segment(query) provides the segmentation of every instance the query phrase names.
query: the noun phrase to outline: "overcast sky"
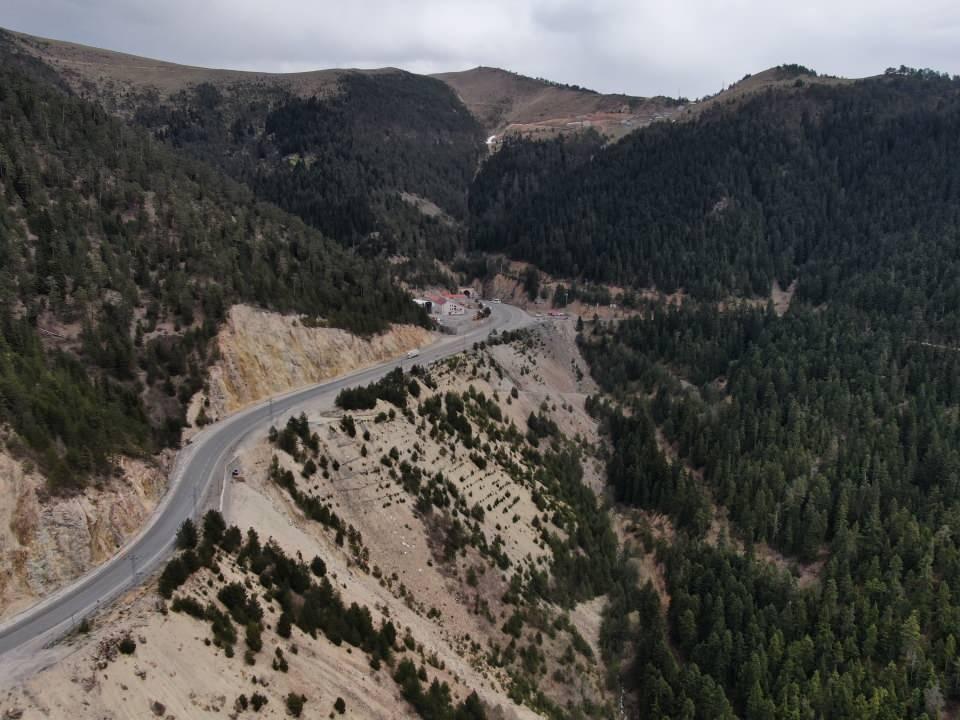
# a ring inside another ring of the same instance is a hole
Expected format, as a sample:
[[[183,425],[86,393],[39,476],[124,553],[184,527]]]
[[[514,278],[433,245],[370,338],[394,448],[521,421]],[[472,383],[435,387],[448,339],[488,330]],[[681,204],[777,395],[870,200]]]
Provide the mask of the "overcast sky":
[[[826,73],[854,77],[880,73],[888,66],[903,64],[960,73],[960,2],[935,0],[807,0],[657,0],[249,0],[0,0],[0,25],[20,31],[189,64],[270,71],[287,71],[334,67],[398,66],[416,72],[434,72],[490,65],[610,92],[698,96],[715,91],[749,73],[784,62],[797,62]]]

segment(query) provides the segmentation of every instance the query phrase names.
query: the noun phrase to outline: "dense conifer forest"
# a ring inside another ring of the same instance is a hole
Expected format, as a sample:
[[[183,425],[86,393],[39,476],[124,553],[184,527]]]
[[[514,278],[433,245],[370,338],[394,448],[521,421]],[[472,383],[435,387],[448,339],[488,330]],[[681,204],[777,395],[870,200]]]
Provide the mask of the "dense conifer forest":
[[[209,342],[232,302],[245,301],[273,310],[305,313],[312,321],[368,334],[384,330],[390,322],[427,322],[425,317],[393,283],[385,266],[361,259],[296,218],[258,200],[251,191],[201,163],[177,154],[146,132],[114,119],[97,105],[73,96],[43,64],[15,53],[5,43],[0,46],[0,366],[0,422],[10,424],[36,456],[58,491],[82,485],[91,474],[103,474],[117,452],[146,452],[178,441],[186,401],[201,387],[212,349]]]
[[[600,641],[607,659],[636,694],[645,716],[680,718],[931,718],[948,716],[960,701],[960,599],[957,595],[960,521],[960,426],[955,408],[960,397],[960,177],[954,160],[960,149],[960,82],[938,73],[899,68],[871,80],[784,87],[713,107],[688,122],[656,124],[610,146],[592,132],[545,142],[509,140],[484,165],[471,186],[469,245],[474,250],[504,252],[566,279],[625,286],[633,318],[582,323],[581,346],[606,397],[589,401],[609,440],[608,479],[617,502],[668,517],[673,533],[665,535],[641,520],[639,532],[662,574],[663,588],[636,585],[626,564],[603,584],[610,597]],[[769,300],[773,284],[797,289],[782,317]],[[630,292],[640,288],[683,295],[679,308]]]
[[[352,71],[344,72],[326,96],[302,98],[282,87],[239,85],[222,89],[206,82],[162,102],[147,95],[139,99],[134,117],[158,137],[216,166],[253,189],[259,198],[273,202],[330,236],[361,249],[366,255],[401,252],[449,259],[463,244],[463,234],[455,222],[465,218],[467,190],[483,152],[481,127],[448,87],[438,80],[397,71],[368,74]],[[401,198],[403,192],[431,201],[448,215],[449,219],[429,216]]]
[[[897,318],[839,305],[824,309],[798,303],[782,318],[763,308],[720,311],[711,305],[693,303],[680,309],[649,307],[643,316],[609,327],[587,328],[583,344],[596,377],[632,410],[629,417],[602,406],[612,445],[609,476],[618,500],[669,516],[679,531],[677,542],[649,542],[665,568],[669,607],[646,601],[668,614],[664,628],[653,612],[638,633],[660,633],[676,653],[639,657],[632,676],[641,693],[670,717],[717,717],[719,696],[702,697],[685,685],[687,673],[707,675],[741,717],[934,717],[960,695],[956,642],[960,631],[958,503],[960,348],[915,342]],[[710,526],[720,514],[730,520],[730,540],[708,538]],[[762,546],[781,554],[798,577],[772,563]],[[665,453],[658,431],[672,448]]]
[[[605,635],[611,655],[633,645],[624,675],[653,716],[684,718],[940,718],[960,700],[960,596],[960,495],[960,337],[957,308],[958,202],[954,155],[957,83],[936,75],[899,73],[876,81],[751,100],[732,114],[650,132],[672,146],[675,174],[648,152],[652,138],[638,135],[633,176],[645,183],[640,155],[665,175],[655,203],[638,194],[582,196],[580,210],[554,207],[573,239],[617,244],[611,256],[649,268],[644,282],[689,292],[680,307],[653,300],[639,301],[634,316],[615,323],[585,322],[580,344],[610,402],[591,402],[611,442],[608,477],[617,501],[668,517],[677,535],[670,540],[644,527],[644,542],[661,566],[665,594],[625,587],[607,614]],[[613,216],[581,216],[584,207],[624,207],[632,202],[663,235],[649,250]],[[730,295],[767,296],[772,281],[797,282],[796,295],[781,317],[771,303],[730,300]],[[724,155],[723,194],[719,190],[716,156]],[[663,203],[678,220],[669,233]],[[639,612],[639,625],[626,620],[631,610]]]
[[[700,298],[719,299],[732,295],[766,297],[775,279],[784,287],[797,277],[803,298],[817,304],[842,293],[867,304],[894,306],[919,303],[864,281],[868,271],[894,267],[915,277],[912,285],[925,296],[950,285],[936,271],[953,260],[960,187],[960,172],[953,160],[960,149],[960,83],[935,74],[894,74],[844,85],[820,85],[768,91],[733,105],[719,104],[689,122],[657,123],[605,148],[590,134],[569,140],[509,142],[485,164],[471,190],[471,247],[486,251],[504,251],[556,275],[672,292],[680,288]],[[929,303],[929,312],[939,312],[940,303]]]
[[[233,301],[304,313],[313,321],[373,334],[393,321],[425,321],[372,256],[401,252],[421,259],[452,258],[460,251],[501,252],[578,283],[563,298],[608,298],[589,284],[621,284],[631,294],[626,320],[582,322],[579,343],[603,392],[588,401],[608,440],[608,479],[615,502],[644,511],[637,530],[663,585],[637,584],[631,559],[619,556],[608,515],[580,483],[579,459],[556,451],[541,456],[541,480],[575,510],[567,543],[556,542],[551,576],[531,574],[525,590],[567,606],[600,593],[608,595],[600,642],[614,688],[623,681],[650,718],[933,718],[955,715],[960,703],[960,167],[960,80],[906,67],[854,83],[811,83],[812,72],[788,65],[797,83],[714,105],[689,121],[656,124],[611,145],[592,132],[544,142],[509,140],[477,169],[483,147],[478,124],[441,82],[402,73],[344,74],[330,95],[306,100],[278,88],[196,86],[167,102],[137,97],[134,125],[72,95],[48,68],[0,45],[0,421],[11,427],[60,492],[109,473],[116,453],[145,453],[178,440],[185,402],[201,386],[216,328]],[[406,401],[408,387],[394,379],[341,397],[344,408],[370,408],[377,398]],[[400,197],[401,190],[430,199],[446,216],[430,217]],[[769,300],[773,284],[797,289],[781,314]],[[649,299],[640,289],[683,293],[680,306]],[[546,419],[531,414],[529,431],[534,440],[552,435]],[[536,297],[541,276],[534,268],[525,282]],[[669,534],[648,520],[660,514],[669,520]],[[489,267],[479,255],[459,267]]]

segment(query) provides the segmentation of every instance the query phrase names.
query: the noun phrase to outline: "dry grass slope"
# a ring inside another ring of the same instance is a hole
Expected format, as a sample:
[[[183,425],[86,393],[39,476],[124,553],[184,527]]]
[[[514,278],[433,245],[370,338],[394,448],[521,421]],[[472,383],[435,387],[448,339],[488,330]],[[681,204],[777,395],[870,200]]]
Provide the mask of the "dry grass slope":
[[[557,85],[496,68],[480,67],[465,71],[433,75],[452,87],[467,107],[489,132],[497,134],[507,132],[536,137],[549,137],[558,133],[575,131],[593,126],[604,134],[617,138],[662,116],[667,117],[675,111],[674,103],[665,98],[646,98],[617,94],[602,94],[572,87]]]
[[[367,70],[341,69],[325,69],[293,73],[274,73],[211,68],[183,65],[74,43],[11,32],[23,51],[43,60],[61,72],[66,80],[77,90],[97,89],[100,96],[105,89],[118,93],[156,90],[162,99],[194,85],[207,82],[220,86],[240,84],[280,85],[303,98],[335,91],[338,78],[345,73],[383,73],[400,72],[394,68]]]

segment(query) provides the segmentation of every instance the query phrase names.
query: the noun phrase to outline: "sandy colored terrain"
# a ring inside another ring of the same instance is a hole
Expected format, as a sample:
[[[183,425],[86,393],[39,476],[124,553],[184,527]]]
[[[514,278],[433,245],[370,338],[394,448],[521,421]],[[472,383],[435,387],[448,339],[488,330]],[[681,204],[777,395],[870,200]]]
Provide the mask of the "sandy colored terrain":
[[[18,460],[3,447],[9,433],[0,434],[0,619],[10,617],[108,559],[142,527],[163,495],[173,455],[170,451],[149,461],[119,458],[120,475],[69,497],[48,497],[45,491],[46,481],[30,462]],[[304,327],[297,318],[268,313],[245,306],[234,307],[218,339],[221,359],[209,370],[209,394],[195,397],[188,415],[194,421],[205,399],[211,399],[204,411],[213,420],[267,395],[305,385],[393,357],[432,341],[431,333],[419,327],[401,326],[367,340],[340,330]],[[50,342],[62,345],[72,329],[47,321]],[[188,428],[187,437],[197,429]]]
[[[10,617],[39,599],[48,595],[112,556],[125,541],[137,532],[153,510],[166,488],[166,459],[148,462],[126,458],[120,460],[121,475],[112,479],[100,489],[92,487],[70,497],[45,497],[46,480],[29,463],[16,459],[6,450],[0,448],[0,619]]]
[[[478,67],[470,70],[433,75],[452,87],[467,107],[493,137],[488,145],[495,146],[505,134],[545,138],[592,128],[612,138],[618,138],[638,128],[681,112],[684,107],[666,98],[645,98],[616,94],[603,94],[573,87],[559,85],[491,67]]]
[[[497,298],[523,308],[532,313],[542,312],[546,317],[553,310],[552,301],[556,287],[571,288],[570,280],[557,279],[540,270],[541,297],[531,302],[524,288],[524,273],[529,264],[522,261],[505,261],[500,271],[481,288],[478,282],[476,288],[484,297]],[[582,317],[585,321],[591,319],[595,315],[602,320],[617,320],[637,315],[639,311],[617,305],[615,300],[625,292],[625,288],[612,285],[605,286],[614,302],[610,304],[595,304],[574,300],[560,310],[573,318]],[[650,289],[635,290],[637,297],[680,305],[686,296],[682,290],[669,294]]]
[[[399,414],[395,420],[375,423],[376,416],[392,407],[382,402],[372,411],[352,413],[357,423],[357,438],[349,439],[338,428],[339,412],[315,411],[307,414],[321,441],[321,454],[340,465],[328,480],[317,478],[314,485],[320,496],[331,501],[336,514],[360,531],[369,559],[369,573],[333,542],[329,532],[307,519],[295,519],[296,531],[291,530],[289,517],[300,518],[300,514],[282,489],[266,480],[270,458],[276,453],[285,467],[298,471],[291,458],[262,442],[246,450],[242,458],[244,480],[231,488],[228,516],[240,526],[255,521],[264,523],[281,543],[288,543],[307,555],[320,553],[341,582],[345,599],[391,607],[390,615],[410,629],[430,654],[434,651],[450,671],[490,703],[510,706],[507,675],[484,661],[485,641],[480,652],[471,652],[465,638],[494,639],[504,645],[510,640],[498,630],[510,611],[501,601],[513,569],[502,573],[470,548],[452,564],[443,562],[432,532],[432,521],[414,510],[412,497],[392,480],[379,460],[393,448],[400,449],[401,457],[410,461],[416,452],[420,466],[439,472],[459,490],[469,506],[479,502],[487,511],[481,525],[489,542],[500,534],[513,565],[546,568],[549,554],[541,545],[532,520],[538,513],[531,497],[531,488],[515,482],[501,467],[491,466],[481,472],[462,449],[435,442]],[[435,371],[440,393],[470,386],[490,397],[495,392],[506,398],[513,384],[506,372],[503,381],[488,382],[465,367]],[[541,405],[545,394],[524,389],[510,406],[500,403],[508,417],[524,428],[527,415]],[[494,623],[472,611],[477,593],[490,604]],[[464,579],[470,566],[482,572],[476,592],[464,584]],[[585,629],[598,632],[599,620],[595,609],[592,622],[584,620]],[[522,707],[512,707],[522,717],[529,712]],[[364,445],[369,450],[366,459],[359,452]],[[370,432],[370,441],[362,441],[363,431]],[[428,617],[435,607],[440,616]],[[300,478],[303,490],[311,486]]]
[[[198,83],[208,82],[221,87],[240,84],[267,87],[283,87],[300,96],[307,97],[335,92],[338,79],[345,73],[380,73],[401,72],[393,68],[370,70],[332,69],[293,73],[271,73],[207,68],[183,65],[57,40],[36,37],[20,33],[11,33],[25,52],[41,58],[63,73],[65,78],[78,90],[83,91],[92,86],[101,91],[110,90],[120,98],[126,94],[156,91],[161,100]]]
[[[521,426],[529,413],[528,406],[538,410],[544,406],[566,436],[573,438],[581,438],[588,449],[597,449],[601,441],[595,420],[586,413],[585,402],[587,396],[598,392],[598,387],[589,374],[589,366],[580,353],[575,341],[575,318],[545,319],[531,331],[529,345],[525,347],[516,343],[493,347],[490,352],[503,369],[506,377],[505,383],[515,384],[526,401],[525,405],[507,409],[507,413]],[[605,497],[605,472],[603,464],[593,455],[589,454],[583,459],[584,481],[600,497]],[[508,392],[507,385],[503,384],[502,389]]]
[[[514,567],[548,568],[549,554],[532,522],[538,514],[528,484],[516,482],[500,465],[490,464],[482,472],[463,449],[436,440],[398,413],[394,420],[375,421],[393,407],[381,401],[374,410],[351,413],[357,424],[357,437],[350,438],[338,428],[341,412],[323,408],[307,411],[311,429],[320,437],[320,455],[329,459],[330,477],[299,478],[299,465],[264,440],[242,452],[243,481],[232,484],[226,515],[240,526],[257,523],[284,545],[298,550],[306,557],[319,553],[339,580],[345,599],[390,609],[390,616],[422,642],[428,655],[435,652],[450,674],[449,682],[476,690],[486,702],[508,708],[524,718],[530,711],[509,702],[509,676],[484,660],[490,640],[506,645],[510,639],[499,629],[512,610],[501,601]],[[525,429],[527,416],[547,401],[558,406],[547,411],[570,436],[577,432],[595,442],[596,426],[582,411],[584,388],[593,388],[587,379],[579,391],[567,356],[561,354],[560,347],[575,347],[553,328],[540,328],[536,334],[554,338],[552,352],[538,354],[542,373],[521,373],[523,359],[504,344],[481,355],[472,352],[470,361],[443,363],[432,372],[440,394],[472,388],[488,397],[498,397],[506,419]],[[488,542],[500,535],[513,567],[503,573],[470,547],[452,563],[444,561],[434,530],[439,511],[424,515],[414,509],[413,498],[391,476],[380,460],[396,447],[401,458],[442,476],[456,487],[469,508],[478,502],[486,511],[480,524]],[[266,478],[273,455],[298,476],[300,490],[313,489],[344,521],[361,532],[366,560],[362,562],[337,545],[329,531],[302,516],[284,491]],[[571,618],[588,642],[597,642],[602,597],[571,612]],[[543,641],[548,656],[559,657],[566,647],[561,633],[555,642]],[[599,692],[601,678],[585,668],[586,693]],[[474,611],[477,596],[488,603],[494,622]],[[501,380],[481,358],[495,358],[505,375]],[[480,576],[475,590],[464,582],[471,566]],[[551,381],[561,389],[551,395],[545,391]],[[471,648],[467,637],[481,642],[479,650]],[[505,403],[515,385],[519,397]],[[552,688],[562,697],[566,688]],[[514,461],[521,462],[519,455],[509,452]]]
[[[384,579],[398,576],[392,587],[388,587],[371,573],[364,572],[344,549],[337,546],[332,535],[316,523],[304,517],[284,492],[266,478],[269,459],[275,451],[262,442],[243,456],[245,482],[237,482],[231,492],[225,516],[240,527],[255,525],[264,539],[272,537],[290,553],[300,553],[306,558],[318,555],[324,558],[329,574],[335,578],[345,601],[389,609],[388,615],[399,628],[409,628],[428,655],[435,652],[449,670],[443,677],[460,691],[461,696],[474,689],[489,703],[512,705],[491,678],[477,670],[456,650],[458,636],[467,633],[474,637],[482,637],[491,630],[483,620],[470,615],[463,624],[448,616],[454,608],[459,583],[452,583],[432,560],[423,526],[409,511],[409,504],[400,504],[392,511],[383,511],[380,505],[358,495],[363,488],[346,486],[342,491],[343,501],[335,503],[336,513],[360,530],[370,554],[371,568],[376,566]],[[425,616],[434,606],[444,614],[437,622]],[[401,584],[412,593],[410,603],[398,594]],[[522,708],[513,707],[516,717],[535,717]]]
[[[505,648],[511,639],[501,628],[514,609],[502,601],[515,568],[548,569],[550,553],[541,541],[533,520],[541,515],[532,499],[533,484],[513,477],[496,461],[481,470],[455,442],[434,438],[402,415],[376,422],[377,415],[393,408],[382,402],[372,411],[354,412],[358,434],[352,439],[338,426],[342,412],[326,407],[306,408],[311,430],[317,434],[329,476],[302,477],[300,463],[260,437],[239,450],[240,477],[228,487],[225,516],[241,528],[255,527],[264,543],[271,537],[290,555],[321,556],[344,601],[369,606],[376,622],[389,617],[402,635],[409,631],[419,644],[416,652],[431,676],[448,682],[456,699],[476,690],[496,718],[535,718],[538,714],[509,700],[510,673],[489,663],[491,642]],[[149,717],[162,704],[161,717],[194,718],[232,716],[236,695],[260,691],[270,699],[261,716],[283,718],[283,699],[290,690],[308,695],[304,718],[327,717],[337,696],[345,699],[348,717],[413,718],[387,668],[372,670],[361,652],[333,645],[321,634],[315,641],[295,630],[291,640],[281,640],[268,628],[255,667],[243,664],[242,641],[234,658],[205,643],[210,625],[180,614],[158,612],[153,584],[117,603],[104,617],[95,619],[92,636],[72,639],[66,658],[0,697],[0,711],[15,707],[30,717],[114,718]],[[594,387],[588,378],[578,380],[571,361],[577,362],[570,328],[537,327],[537,344],[521,351],[502,344],[434,367],[438,394],[472,388],[489,398],[498,397],[506,420],[525,430],[527,415],[542,408],[567,432],[578,432],[589,444],[596,442],[596,428],[582,409],[582,397]],[[380,460],[394,448],[410,463],[443,476],[470,507],[477,503],[486,511],[478,525],[489,544],[499,535],[512,565],[504,572],[469,544],[451,560],[444,559],[442,527],[446,513],[435,508],[424,514]],[[603,667],[597,659],[600,621],[605,598],[600,597],[571,609],[568,620],[595,650],[593,661],[576,654],[571,665],[561,659],[572,644],[566,630],[543,632],[540,648],[548,665],[539,682],[541,689],[560,705],[603,696]],[[360,545],[338,545],[332,531],[306,517],[268,473],[272,456],[294,473],[301,492],[313,492],[359,533]],[[104,662],[104,641],[128,633],[138,641],[136,653]],[[276,646],[283,647],[291,671],[281,674],[268,666]],[[199,598],[209,593],[201,570],[184,589]],[[562,609],[540,603],[547,618],[563,615]],[[220,563],[227,580],[241,577],[229,563]],[[526,624],[520,644],[532,643],[534,628]],[[522,467],[523,459],[506,444],[505,454]],[[478,578],[474,587],[465,581],[471,567]],[[266,623],[271,627],[276,610],[267,610]],[[268,684],[254,686],[254,675]],[[431,393],[424,385],[420,402]]]
[[[796,291],[797,283],[795,279],[786,289],[782,288],[777,281],[774,281],[771,293],[771,299],[774,305],[774,309],[777,315],[782,317],[789,309]]]
[[[612,515],[613,527],[623,548],[629,553],[633,567],[637,573],[638,586],[643,586],[649,581],[657,593],[664,613],[669,609],[671,599],[667,588],[665,569],[657,560],[653,549],[646,548],[643,542],[643,534],[648,531],[653,539],[670,541],[676,536],[671,521],[666,516],[641,509],[621,505],[616,507]]]
[[[287,718],[283,701],[290,691],[308,696],[303,718],[327,718],[339,696],[347,703],[347,718],[417,718],[412,708],[404,701],[386,669],[374,672],[363,653],[346,645],[337,647],[321,636],[315,640],[295,629],[287,641],[270,631],[264,632],[264,647],[253,666],[246,665],[241,652],[228,660],[222,650],[205,642],[209,635],[209,626],[184,614],[158,612],[155,590],[152,586],[131,594],[96,621],[92,634],[69,639],[69,657],[0,697],[0,713],[21,711],[25,720],[36,718],[145,718],[153,716],[178,719],[236,717],[234,704],[239,694],[263,693],[269,700],[256,717]],[[128,634],[137,641],[136,653],[127,656],[110,649],[116,640]],[[290,667],[287,673],[272,670],[270,663],[277,647],[282,649]],[[195,577],[181,592],[203,599],[204,585]],[[277,612],[274,605],[266,613],[267,625],[276,621]],[[228,580],[241,577],[228,571]]]
[[[366,366],[399,356],[409,350],[429,344],[433,338],[431,332],[419,327],[401,325],[368,340],[339,329],[308,327],[296,316],[268,312],[244,305],[234,305],[216,339],[220,357],[208,372],[208,392],[195,396],[188,412],[188,420],[194,425],[201,408],[209,419],[216,420],[246,405],[271,395],[314,383]]]

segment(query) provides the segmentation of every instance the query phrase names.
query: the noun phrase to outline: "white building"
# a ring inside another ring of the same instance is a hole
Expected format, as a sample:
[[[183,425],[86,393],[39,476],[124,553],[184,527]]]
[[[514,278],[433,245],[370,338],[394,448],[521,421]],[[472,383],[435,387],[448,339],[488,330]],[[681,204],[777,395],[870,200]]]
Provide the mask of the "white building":
[[[429,303],[429,311],[431,314],[444,316],[463,315],[466,313],[466,306],[451,296],[439,295],[428,295],[423,298],[424,304]]]

